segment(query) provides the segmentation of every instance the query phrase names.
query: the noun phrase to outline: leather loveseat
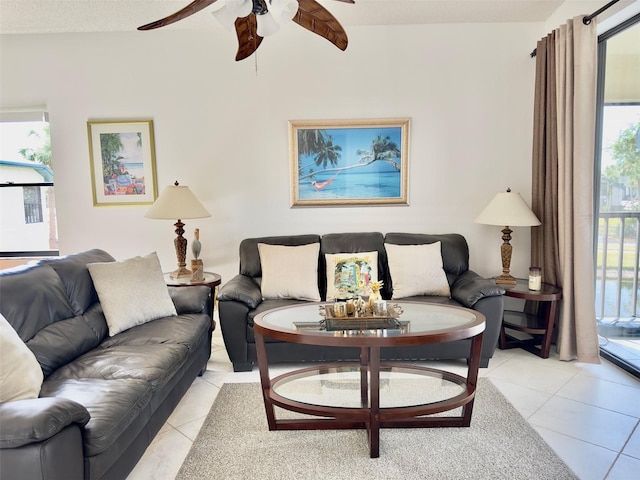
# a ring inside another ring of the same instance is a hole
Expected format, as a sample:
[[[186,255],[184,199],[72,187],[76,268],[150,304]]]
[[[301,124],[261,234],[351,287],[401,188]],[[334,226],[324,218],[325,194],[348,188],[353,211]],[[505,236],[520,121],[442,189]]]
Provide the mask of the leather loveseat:
[[[443,267],[450,287],[451,296],[412,296],[405,300],[443,303],[475,309],[485,315],[486,321],[481,358],[481,367],[487,367],[497,345],[503,313],[503,298],[504,290],[493,281],[482,277],[469,269],[469,251],[465,238],[458,234],[444,234],[436,235],[412,233],[391,233],[368,232],[364,233],[332,233],[321,236],[316,234],[249,238],[242,241],[239,248],[239,274],[223,285],[218,294],[219,316],[224,342],[235,371],[250,371],[257,359],[253,325],[253,317],[266,310],[295,303],[301,300],[277,298],[263,299],[261,291],[262,273],[258,244],[293,246],[307,245],[319,242],[318,269],[318,286],[321,300],[327,299],[326,254],[369,252],[377,252],[378,279],[384,282],[381,292],[383,299],[391,299],[393,292],[393,279],[390,273],[385,243],[397,245],[422,245],[440,242]],[[358,360],[359,353],[356,349],[332,348],[280,342],[267,339],[267,351],[270,363],[281,362]],[[382,350],[382,359],[395,360],[461,359],[469,356],[470,340],[461,340],[455,342]]]
[[[61,480],[100,479],[125,479],[195,378],[205,370],[210,355],[212,326],[210,290],[206,287],[168,288],[177,315],[156,319],[110,336],[104,314],[87,263],[115,261],[110,255],[99,249],[59,258],[42,260],[32,265],[0,271],[0,311],[33,353],[43,370],[44,380],[38,397],[0,403],[0,476],[3,480],[24,479],[57,479]],[[12,366],[3,364],[2,369]]]

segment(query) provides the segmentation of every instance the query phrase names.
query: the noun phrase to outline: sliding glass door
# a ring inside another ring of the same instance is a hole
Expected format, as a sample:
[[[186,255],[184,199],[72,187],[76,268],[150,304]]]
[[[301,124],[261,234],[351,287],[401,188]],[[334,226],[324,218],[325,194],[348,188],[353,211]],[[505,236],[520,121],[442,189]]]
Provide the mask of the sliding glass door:
[[[598,219],[596,235],[596,315],[602,355],[640,377],[640,293],[639,289],[640,241],[640,14],[625,23],[601,36],[599,40],[599,62],[598,123],[596,183],[596,211]]]

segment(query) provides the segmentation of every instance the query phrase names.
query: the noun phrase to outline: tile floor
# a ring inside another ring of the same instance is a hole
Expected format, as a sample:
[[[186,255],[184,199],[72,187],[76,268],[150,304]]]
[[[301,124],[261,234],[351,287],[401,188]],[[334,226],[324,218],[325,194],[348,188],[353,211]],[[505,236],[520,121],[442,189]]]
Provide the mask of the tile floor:
[[[584,480],[626,480],[640,479],[640,381],[606,361],[599,365],[560,362],[555,355],[548,359],[541,359],[520,349],[497,350],[487,369],[481,369],[480,375],[490,379],[568,465]],[[212,355],[206,373],[195,381],[127,480],[170,480],[174,479],[222,385],[231,382],[259,382],[257,367],[253,372],[233,373],[219,330],[214,333]],[[446,362],[448,369],[458,373],[465,373],[465,366],[456,362]]]

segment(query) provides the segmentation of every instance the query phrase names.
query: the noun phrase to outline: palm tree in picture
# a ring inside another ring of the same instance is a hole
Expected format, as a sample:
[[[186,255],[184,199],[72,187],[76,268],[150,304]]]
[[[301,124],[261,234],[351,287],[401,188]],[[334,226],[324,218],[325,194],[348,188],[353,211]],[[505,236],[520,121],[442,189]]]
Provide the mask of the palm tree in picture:
[[[103,170],[103,176],[105,180],[119,173],[121,160],[125,159],[119,154],[125,149],[119,133],[100,133],[100,139],[101,155]]]
[[[317,166],[321,166],[326,169],[329,163],[332,166],[336,166],[341,155],[342,147],[333,143],[333,139],[331,135],[328,135],[320,144],[315,156],[314,161]]]
[[[299,155],[310,155],[315,153],[320,150],[321,146],[324,141],[324,137],[327,133],[323,130],[317,129],[300,129],[298,132],[298,151]]]
[[[401,167],[400,163],[396,160],[400,158],[400,150],[396,143],[388,136],[377,135],[372,141],[370,150],[359,150],[355,153],[362,156],[360,160],[361,164],[369,165],[376,161],[384,161],[390,164],[398,171],[400,171]]]

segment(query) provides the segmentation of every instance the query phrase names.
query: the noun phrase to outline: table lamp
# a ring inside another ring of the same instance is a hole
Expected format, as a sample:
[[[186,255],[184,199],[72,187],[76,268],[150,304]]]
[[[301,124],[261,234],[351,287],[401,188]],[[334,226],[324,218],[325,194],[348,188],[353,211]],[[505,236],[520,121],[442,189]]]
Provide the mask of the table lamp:
[[[541,224],[541,222],[528,206],[519,193],[513,193],[510,188],[504,193],[498,193],[493,199],[484,209],[475,220],[475,223],[491,225],[505,226],[502,232],[502,237],[503,243],[501,247],[502,273],[496,280],[496,284],[513,285],[517,283],[515,278],[509,274],[512,254],[512,247],[510,243],[512,230],[509,228],[515,226],[536,226]]]
[[[186,225],[180,219],[192,219],[210,217],[210,214],[190,190],[187,186],[182,186],[176,181],[174,185],[170,185],[165,188],[145,215],[145,217],[155,219],[177,219],[175,232],[177,236],[174,241],[175,249],[178,262],[178,269],[170,273],[171,279],[183,278],[192,276],[192,272],[186,268],[186,262],[187,240],[182,236],[185,232],[183,227]]]

